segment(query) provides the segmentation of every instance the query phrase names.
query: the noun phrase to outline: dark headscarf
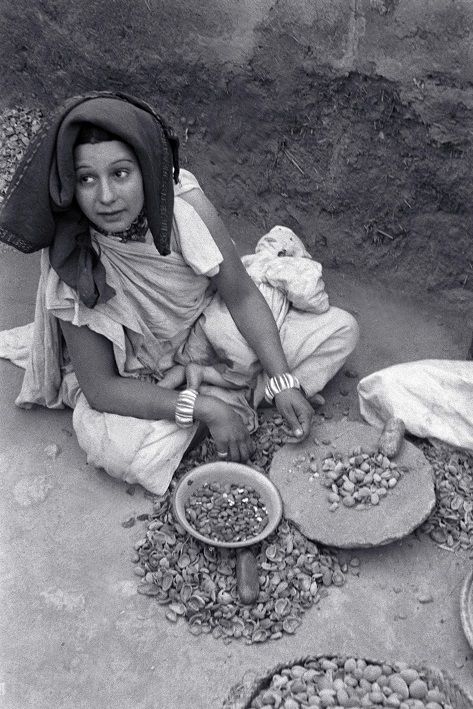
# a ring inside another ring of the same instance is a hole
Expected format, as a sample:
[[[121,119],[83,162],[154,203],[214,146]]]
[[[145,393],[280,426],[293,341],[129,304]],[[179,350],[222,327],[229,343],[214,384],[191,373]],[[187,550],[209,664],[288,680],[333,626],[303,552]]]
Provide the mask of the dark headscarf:
[[[178,156],[178,139],[157,113],[146,102],[122,93],[98,92],[70,99],[54,113],[30,143],[9,187],[0,215],[0,239],[25,253],[30,253],[48,246],[51,265],[64,282],[76,289],[82,302],[90,308],[111,298],[115,292],[105,281],[105,270],[91,242],[88,220],[79,208],[74,197],[75,177],[73,154],[75,141],[84,122],[93,124],[113,134],[131,146],[137,156],[143,179],[146,216],[157,249],[163,255],[169,254],[174,200],[173,179],[177,182],[179,173]]]

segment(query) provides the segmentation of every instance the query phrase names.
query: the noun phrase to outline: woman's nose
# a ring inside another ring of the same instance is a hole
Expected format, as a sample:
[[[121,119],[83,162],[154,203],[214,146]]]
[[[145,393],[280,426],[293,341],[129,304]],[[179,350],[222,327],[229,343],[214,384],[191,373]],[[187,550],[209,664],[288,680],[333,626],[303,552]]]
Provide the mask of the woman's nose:
[[[102,203],[106,204],[113,203],[116,197],[116,194],[113,185],[107,180],[105,179],[100,182],[99,194],[99,198]]]

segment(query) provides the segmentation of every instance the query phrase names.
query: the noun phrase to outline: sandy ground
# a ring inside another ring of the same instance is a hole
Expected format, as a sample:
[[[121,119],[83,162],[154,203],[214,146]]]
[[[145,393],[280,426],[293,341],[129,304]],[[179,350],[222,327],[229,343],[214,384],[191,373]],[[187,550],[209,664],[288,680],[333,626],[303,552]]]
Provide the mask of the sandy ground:
[[[113,707],[117,709],[218,709],[231,686],[244,676],[247,681],[278,662],[318,652],[349,653],[364,657],[429,663],[451,672],[466,689],[473,691],[473,656],[462,632],[458,607],[461,583],[471,563],[467,553],[444,552],[428,540],[418,540],[415,535],[387,547],[357,553],[361,561],[360,577],[350,575],[344,587],[331,589],[328,597],[305,615],[303,623],[294,636],[260,646],[225,645],[209,636],[192,637],[183,622],[173,625],[165,620],[163,608],[149,598],[136,594],[137,583],[130,560],[133,543],[143,534],[144,522],[126,530],[120,523],[130,515],[151,512],[151,502],[139,488],[133,497],[126,493],[125,486],[87,465],[72,433],[70,411],[20,410],[12,404],[21,382],[22,372],[6,361],[0,361],[1,469],[2,473],[1,516],[2,589],[0,706],[17,709]],[[462,357],[469,342],[461,320],[449,311],[438,312],[436,303],[419,302],[401,293],[394,294],[374,283],[361,284],[337,271],[326,271],[326,278],[332,302],[350,309],[359,319],[363,339],[348,365],[361,375],[394,362],[429,357]],[[38,257],[25,257],[8,250],[1,257],[1,328],[27,323],[32,316]],[[327,402],[337,420],[349,408],[349,418],[358,418],[355,390],[356,382],[340,373],[326,389]],[[61,448],[57,459],[47,458],[44,448],[52,442]],[[421,604],[416,597],[427,589],[432,593],[433,603]],[[349,386],[348,397],[339,392]]]

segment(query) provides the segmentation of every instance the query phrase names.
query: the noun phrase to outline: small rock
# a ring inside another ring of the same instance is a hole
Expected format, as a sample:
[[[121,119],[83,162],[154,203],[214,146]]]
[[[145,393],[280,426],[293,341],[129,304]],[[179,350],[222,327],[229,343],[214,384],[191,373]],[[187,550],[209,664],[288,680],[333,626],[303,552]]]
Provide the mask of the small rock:
[[[45,454],[50,458],[54,460],[60,455],[61,451],[61,449],[59,445],[55,444],[48,444],[44,449]]]
[[[432,540],[439,544],[443,544],[446,542],[447,536],[446,532],[442,529],[433,529],[430,533],[430,538],[431,536]]]
[[[158,596],[160,593],[160,588],[153,583],[143,583],[137,587],[137,592],[142,595],[151,596]]]
[[[54,483],[51,476],[42,475],[37,476],[21,478],[17,481],[14,487],[13,492],[15,499],[20,505],[24,507],[43,502],[48,496],[51,491],[54,487]]]
[[[334,571],[332,576],[333,580],[332,581],[335,586],[341,586],[344,584],[345,580],[344,576],[342,573]]]
[[[343,387],[340,387],[339,391],[342,396],[348,396],[350,392],[349,391],[349,390]]]
[[[165,612],[165,616],[170,622],[175,623],[176,623],[178,618],[175,612],[168,608]]]
[[[419,679],[415,679],[409,686],[409,695],[414,699],[423,699],[427,695],[428,689],[427,684],[423,680]]]
[[[349,673],[353,673],[356,669],[357,665],[356,664],[356,660],[353,658],[349,658],[345,661],[344,668],[345,672]]]
[[[416,669],[410,668],[406,668],[408,669],[403,670],[400,672],[401,676],[405,681],[408,685],[411,685],[414,681],[419,679],[419,674]]]
[[[420,592],[416,597],[418,601],[422,604],[427,604],[433,602],[434,599],[431,593],[427,592]]]
[[[397,694],[401,698],[406,700],[409,696],[409,689],[406,683],[402,677],[398,674],[392,674],[389,679],[389,685],[393,692]]]
[[[348,706],[350,699],[349,695],[345,688],[341,687],[341,688],[337,689],[337,701],[338,705],[343,706]]]
[[[435,702],[439,704],[441,704],[445,701],[445,697],[443,693],[438,689],[436,688],[435,688],[428,690],[426,698],[427,702]]]
[[[385,697],[383,693],[381,692],[370,692],[369,697],[370,701],[374,704],[380,705],[383,704]]]
[[[335,695],[335,691],[330,689],[323,689],[319,691],[320,703],[322,707],[335,706],[336,702],[334,695]],[[299,705],[295,703],[295,709],[298,709]]]
[[[355,370],[347,369],[349,368],[345,369],[344,374],[347,378],[351,378],[356,379],[360,376],[359,375]]]
[[[369,682],[373,683],[379,678],[382,673],[382,668],[377,665],[368,665],[364,670],[363,677]],[[379,702],[374,702],[377,703]]]
[[[134,516],[130,516],[121,523],[121,526],[125,528],[130,528],[134,526],[135,522],[136,521]]]

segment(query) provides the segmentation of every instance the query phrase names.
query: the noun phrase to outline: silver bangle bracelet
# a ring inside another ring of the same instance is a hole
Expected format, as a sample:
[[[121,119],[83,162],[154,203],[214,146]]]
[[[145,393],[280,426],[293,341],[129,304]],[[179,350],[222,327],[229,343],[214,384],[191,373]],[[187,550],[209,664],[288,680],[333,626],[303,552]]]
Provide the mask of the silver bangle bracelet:
[[[299,389],[301,388],[299,380],[293,375],[289,373],[284,373],[284,374],[271,377],[268,382],[265,388],[265,398],[268,403],[271,403],[276,395],[286,389],[293,388]]]
[[[193,417],[195,401],[198,395],[198,391],[191,389],[185,389],[179,393],[175,408],[175,423],[181,428],[190,428],[194,423],[194,419]]]

